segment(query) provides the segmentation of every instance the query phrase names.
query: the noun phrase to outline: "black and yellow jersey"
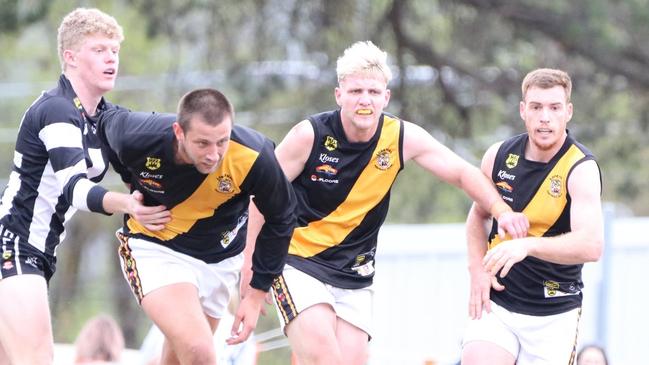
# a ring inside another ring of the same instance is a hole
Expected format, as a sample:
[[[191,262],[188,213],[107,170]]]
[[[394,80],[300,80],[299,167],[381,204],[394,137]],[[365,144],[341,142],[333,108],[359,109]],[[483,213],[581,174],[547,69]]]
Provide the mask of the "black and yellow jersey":
[[[285,261],[289,241],[295,222],[294,210],[295,196],[274,155],[274,143],[259,133],[246,127],[234,125],[228,149],[216,171],[207,175],[201,173],[192,165],[180,165],[175,162],[175,137],[171,126],[177,117],[173,114],[130,112],[124,109],[115,108],[102,113],[99,122],[99,133],[114,152],[123,166],[116,168],[132,188],[143,193],[146,205],[164,205],[171,211],[172,219],[162,231],[150,231],[133,219],[126,215],[124,231],[131,236],[147,239],[209,263],[215,263],[238,254],[244,249],[247,229],[248,207],[251,196],[266,220],[258,237],[253,260],[253,286],[265,290],[269,288],[273,278],[281,273]]]
[[[371,285],[374,274],[374,264],[378,232],[387,214],[391,187],[403,165],[403,121],[386,114],[381,115],[376,133],[368,142],[354,143],[347,142],[338,110],[313,115],[309,118],[315,134],[312,149],[303,171],[293,182],[298,202],[297,209],[297,225],[290,243],[288,263],[326,283],[342,288],[361,288]]]
[[[514,211],[525,213],[530,222],[528,236],[543,237],[551,237],[560,235],[571,231],[570,218],[570,210],[571,198],[567,190],[569,177],[574,167],[585,161],[595,159],[591,152],[568,135],[563,145],[555,156],[547,163],[525,160],[525,149],[528,142],[528,134],[521,134],[503,142],[496,155],[492,174],[492,178],[504,201],[510,205]],[[491,300],[511,311],[531,315],[551,315],[565,312],[581,306],[583,285],[581,277],[582,264],[576,265],[560,265],[529,256],[522,261],[514,265],[506,277],[497,279],[507,288],[502,291],[491,291]],[[497,226],[494,220],[489,238],[489,249],[502,242],[497,233]]]

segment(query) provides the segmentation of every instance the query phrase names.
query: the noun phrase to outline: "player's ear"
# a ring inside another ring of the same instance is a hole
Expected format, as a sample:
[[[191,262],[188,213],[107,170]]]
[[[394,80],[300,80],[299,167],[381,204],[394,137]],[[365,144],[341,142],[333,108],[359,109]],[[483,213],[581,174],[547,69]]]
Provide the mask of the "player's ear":
[[[184,139],[184,132],[182,128],[178,122],[177,121],[172,124],[172,129],[173,127],[174,134],[177,140],[180,140]]]
[[[70,65],[74,67],[76,66],[76,55],[74,51],[69,49],[67,49],[63,51],[63,60],[66,65]]]

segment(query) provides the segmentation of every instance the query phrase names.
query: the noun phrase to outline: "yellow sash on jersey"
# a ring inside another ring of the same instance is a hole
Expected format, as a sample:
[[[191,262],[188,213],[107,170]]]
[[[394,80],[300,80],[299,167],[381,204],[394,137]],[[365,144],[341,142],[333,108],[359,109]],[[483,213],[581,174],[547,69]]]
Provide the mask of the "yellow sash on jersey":
[[[208,175],[200,186],[186,199],[175,206],[170,210],[172,219],[161,231],[150,231],[132,218],[128,218],[127,225],[131,233],[139,233],[165,241],[175,238],[177,235],[187,233],[198,220],[213,216],[215,210],[230,199],[240,193],[240,186],[249,172],[259,153],[237,142],[230,141],[228,150],[222,163],[216,171]]]
[[[311,257],[342,242],[348,234],[360,224],[369,210],[375,207],[385,196],[389,191],[401,167],[399,145],[400,121],[385,115],[380,137],[371,159],[356,181],[345,200],[333,212],[319,220],[311,222],[306,226],[294,229],[288,253],[303,257]],[[382,166],[390,165],[384,170],[377,166],[380,157],[389,158],[389,164],[382,160]]]
[[[572,145],[561,158],[546,177],[534,196],[527,205],[523,211],[529,220],[530,226],[528,232],[528,236],[541,237],[558,220],[565,208],[567,203],[567,177],[572,167],[580,160],[586,156],[577,146]],[[489,244],[490,249],[502,242],[499,235],[496,235]]]

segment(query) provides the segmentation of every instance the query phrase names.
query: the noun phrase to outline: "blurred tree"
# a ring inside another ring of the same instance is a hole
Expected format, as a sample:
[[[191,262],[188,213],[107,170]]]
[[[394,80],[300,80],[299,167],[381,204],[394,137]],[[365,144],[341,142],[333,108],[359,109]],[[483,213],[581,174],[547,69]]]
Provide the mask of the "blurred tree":
[[[40,20],[47,15],[49,9],[50,1],[46,0],[30,0],[26,1],[10,0],[0,0],[0,33],[7,32],[16,32]]]

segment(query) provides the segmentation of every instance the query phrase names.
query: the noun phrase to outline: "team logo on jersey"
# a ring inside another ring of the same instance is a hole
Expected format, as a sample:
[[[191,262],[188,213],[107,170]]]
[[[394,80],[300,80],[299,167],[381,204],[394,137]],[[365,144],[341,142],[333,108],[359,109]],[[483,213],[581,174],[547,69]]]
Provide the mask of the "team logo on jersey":
[[[239,217],[237,224],[232,230],[222,232],[221,235],[222,238],[220,242],[223,248],[227,248],[230,244],[236,237],[240,229],[247,222],[248,218],[247,212],[245,214]]]
[[[562,177],[559,175],[555,175],[550,178],[550,187],[548,191],[549,194],[553,197],[557,198],[561,197],[562,193],[562,188],[563,184],[562,181]]]
[[[572,282],[559,282],[551,280],[543,280],[544,294],[545,298],[560,297],[574,295],[578,295],[580,292],[580,288],[576,283]]]
[[[147,179],[159,179],[157,180],[163,179],[164,175],[160,174],[154,174],[147,171],[141,171],[139,175],[141,177]]]
[[[314,174],[312,174],[310,178],[311,180],[315,182],[319,182],[329,184],[337,184],[339,183],[339,179],[332,179],[320,177]]]
[[[370,253],[360,254],[355,258],[355,262],[351,269],[361,276],[365,277],[370,275],[374,273],[375,269],[374,267],[373,254],[372,252],[368,252]]]
[[[156,193],[164,193],[163,186],[160,182],[158,182],[152,179],[138,179],[142,187],[149,191]]]
[[[8,270],[10,270],[14,267],[12,262],[10,261],[5,261],[3,265],[3,269]]]
[[[385,170],[389,169],[392,165],[391,156],[391,151],[388,149],[383,149],[377,153],[375,161],[375,166],[381,170]]]
[[[161,189],[162,188],[162,184],[152,179],[139,179],[139,180],[142,185],[146,185],[157,189]]]
[[[25,261],[25,264],[29,265],[35,268],[38,268],[38,258],[33,256],[29,256]]]
[[[220,242],[223,247],[226,248],[232,242],[233,236],[231,231],[227,231],[222,233],[222,238]]]
[[[507,180],[514,181],[516,177],[516,175],[507,173],[507,172],[503,170],[499,170],[498,174],[496,175],[502,180]]]
[[[323,163],[330,163],[337,164],[340,160],[340,158],[338,157],[330,156],[325,153],[321,153],[319,156],[319,161]]]
[[[513,190],[513,188],[507,182],[503,181],[496,183],[496,186],[502,190],[508,192],[512,192]]]
[[[519,159],[519,155],[513,154],[510,153],[507,158],[505,162],[506,166],[510,169],[516,167]]]
[[[7,250],[3,252],[2,256],[4,260],[7,260],[11,258],[13,252],[11,250]]]
[[[150,170],[157,170],[161,165],[161,159],[159,158],[150,157],[146,157],[146,160],[145,167]]]
[[[555,281],[546,280],[543,284],[545,289],[546,295],[551,297],[556,295],[559,288],[559,284]]]
[[[336,150],[338,146],[338,142],[337,141],[334,137],[327,135],[325,138],[323,145],[327,150],[332,151]]]
[[[316,172],[324,173],[324,174],[332,176],[337,174],[338,170],[328,164],[324,164],[316,167]]]
[[[216,190],[221,193],[232,193],[234,190],[234,185],[231,176],[227,175],[224,175],[217,177],[217,185]]]

